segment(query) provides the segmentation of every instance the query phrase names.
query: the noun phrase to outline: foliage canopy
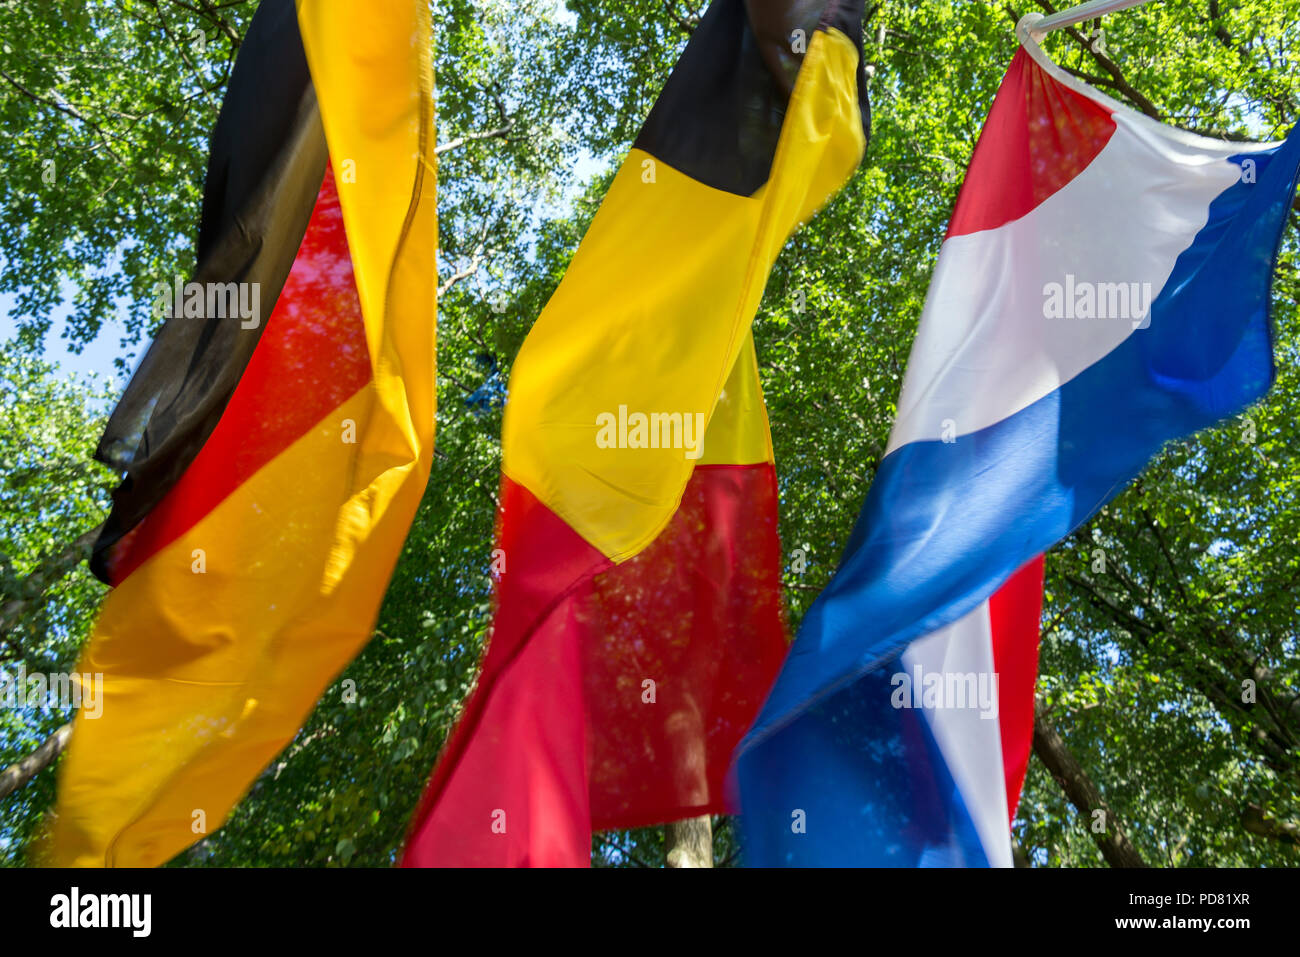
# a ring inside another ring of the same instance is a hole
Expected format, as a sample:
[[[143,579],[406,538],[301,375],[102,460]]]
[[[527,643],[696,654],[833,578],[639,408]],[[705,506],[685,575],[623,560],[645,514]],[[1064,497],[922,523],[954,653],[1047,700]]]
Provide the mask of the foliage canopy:
[[[369,646],[341,678],[356,682],[356,704],[332,686],[291,746],[266,770],[228,824],[175,862],[220,865],[386,865],[394,860],[412,809],[471,682],[489,618],[490,564],[505,383],[518,345],[560,278],[605,187],[704,6],[688,0],[434,0],[440,167],[439,418],[435,469]],[[1210,866],[1300,863],[1300,684],[1296,653],[1300,587],[1300,330],[1299,213],[1286,234],[1273,295],[1278,379],[1269,397],[1238,420],[1169,447],[1134,486],[1049,555],[1040,685],[1052,721],[1149,864]],[[38,350],[55,312],[68,300],[68,349],[84,348],[126,303],[125,366],[148,338],[150,287],[192,265],[207,139],[253,0],[9,0],[0,3],[0,110],[5,175],[0,178],[0,289],[15,335],[0,357],[0,604],[22,597],[23,578],[98,520],[112,476],[87,464],[106,397],[98,389],[61,381]],[[808,565],[791,562],[784,581],[793,625],[829,577],[884,450],[911,341],[960,178],[1014,45],[1018,16],[1049,4],[887,0],[869,6],[865,38],[875,127],[865,163],[841,195],[790,241],[773,274],[754,326],[781,477],[781,527],[787,555],[800,548]],[[1101,44],[1077,30],[1052,35],[1047,48],[1061,66],[1167,123],[1222,137],[1278,140],[1300,119],[1300,0],[1155,2],[1106,19]],[[0,665],[71,669],[102,590],[80,569],[34,600],[0,639]],[[1087,825],[1038,761],[1033,762],[1014,830],[1020,850],[1036,865],[1101,864]],[[50,769],[0,805],[0,863],[19,863],[53,796]],[[28,753],[66,714],[0,710],[0,767]],[[596,835],[592,861],[611,866],[661,863],[661,831]],[[715,829],[717,859],[737,859],[730,826]],[[1245,681],[1254,682],[1255,702],[1241,701]]]

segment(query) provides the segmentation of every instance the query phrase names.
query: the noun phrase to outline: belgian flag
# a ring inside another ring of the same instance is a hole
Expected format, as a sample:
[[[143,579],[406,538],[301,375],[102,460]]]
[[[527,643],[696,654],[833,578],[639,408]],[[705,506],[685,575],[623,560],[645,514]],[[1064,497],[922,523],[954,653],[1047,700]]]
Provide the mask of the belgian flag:
[[[702,19],[614,181],[559,287],[534,325],[514,364],[505,414],[499,546],[505,555],[493,628],[475,689],[435,768],[408,842],[405,865],[586,865],[592,830],[633,827],[725,810],[724,783],[732,751],[756,714],[785,656],[775,469],[750,326],[771,267],[788,236],[839,189],[862,159],[869,125],[861,51],[862,2],[755,2],[715,0]]]
[[[104,675],[102,717],[78,717],[62,769],[50,854],[57,865],[158,865],[220,825],[265,764],[290,741],[324,689],[368,639],[396,559],[427,481],[433,447],[436,228],[429,15],[425,0],[391,0],[383,4],[324,0],[262,0],[240,49],[211,144],[195,274],[170,297],[170,313],[111,418],[97,455],[125,475],[91,565],[112,586],[78,670]]]

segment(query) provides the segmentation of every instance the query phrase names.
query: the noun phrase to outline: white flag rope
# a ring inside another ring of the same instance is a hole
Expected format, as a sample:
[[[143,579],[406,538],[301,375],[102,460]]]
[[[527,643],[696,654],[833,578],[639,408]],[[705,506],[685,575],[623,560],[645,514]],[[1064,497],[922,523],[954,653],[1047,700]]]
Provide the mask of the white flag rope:
[[[1030,31],[1036,40],[1057,29],[1067,27],[1111,13],[1117,12],[1149,2],[1149,0],[1090,0],[1090,1],[1044,17],[1030,25]]]

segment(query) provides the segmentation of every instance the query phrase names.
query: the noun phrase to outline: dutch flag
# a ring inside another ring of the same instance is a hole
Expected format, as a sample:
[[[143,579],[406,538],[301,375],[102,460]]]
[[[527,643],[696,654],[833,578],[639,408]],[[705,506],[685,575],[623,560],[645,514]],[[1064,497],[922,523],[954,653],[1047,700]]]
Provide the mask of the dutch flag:
[[[942,246],[908,366],[891,439],[836,575],[809,612],[757,723],[738,749],[735,770],[749,865],[1011,865],[1009,830],[1030,750],[1043,552],[1084,522],[1131,481],[1163,444],[1239,412],[1267,392],[1273,376],[1268,300],[1274,261],[1296,188],[1300,132],[1279,144],[1229,143],[1172,129],[1106,97],[1055,67],[1022,28],[1021,44],[988,115]]]

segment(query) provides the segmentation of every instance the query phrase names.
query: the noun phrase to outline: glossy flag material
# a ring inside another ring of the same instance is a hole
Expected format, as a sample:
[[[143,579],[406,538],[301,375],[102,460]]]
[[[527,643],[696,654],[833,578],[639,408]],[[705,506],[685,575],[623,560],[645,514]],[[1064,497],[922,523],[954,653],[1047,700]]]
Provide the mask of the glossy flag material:
[[[104,675],[102,716],[78,716],[61,770],[57,813],[49,847],[56,865],[159,865],[219,826],[262,768],[290,741],[322,692],[366,641],[428,475],[432,455],[436,220],[427,4],[263,0],[242,45],[212,143],[194,283],[258,283],[265,313],[256,324],[215,313],[205,303],[168,317],[113,416],[98,454],[126,475],[92,564],[113,585],[77,670]]]
[[[593,829],[632,827],[724,810],[724,776],[735,744],[757,711],[786,649],[780,597],[776,478],[750,326],[772,263],[791,231],[833,195],[862,159],[868,122],[860,51],[861,3],[716,1],[706,12],[615,179],[561,284],[535,324],[514,363],[504,421],[502,501],[498,544],[505,556],[493,628],[477,685],[435,768],[403,858],[406,865],[587,865]]]
[[[1272,267],[1300,167],[1300,132],[1281,144],[1222,143],[1166,127],[1106,97],[1055,67],[1021,26],[1021,43],[988,116],[942,246],[907,370],[890,443],[835,577],[810,610],[763,712],[738,751],[737,774],[748,863],[758,865],[1010,865],[1009,828],[1029,752],[1042,554],[1118,493],[1165,444],[1240,411],[1265,393],[1273,378],[1268,304]]]

